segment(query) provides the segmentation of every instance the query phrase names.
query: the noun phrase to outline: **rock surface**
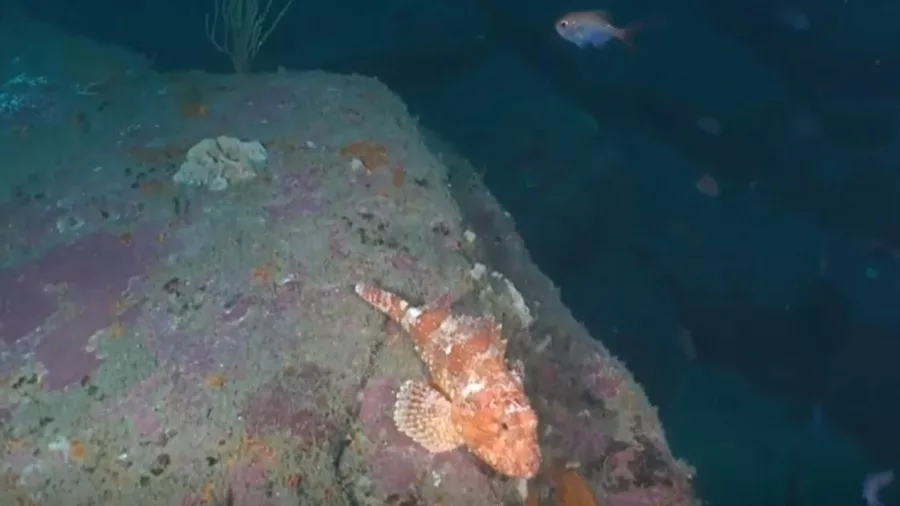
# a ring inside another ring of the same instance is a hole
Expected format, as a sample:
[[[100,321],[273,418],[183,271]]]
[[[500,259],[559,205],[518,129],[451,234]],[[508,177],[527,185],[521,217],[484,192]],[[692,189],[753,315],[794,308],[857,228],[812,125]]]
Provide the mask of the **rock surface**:
[[[0,208],[4,249],[0,253],[0,463],[2,504],[65,504],[202,505],[230,499],[235,506],[315,504],[424,504],[467,505],[522,504],[524,492],[547,505],[563,501],[552,474],[568,464],[605,504],[691,504],[690,469],[672,456],[653,408],[626,369],[572,319],[552,284],[533,265],[512,223],[466,162],[424,137],[400,100],[376,80],[315,72],[231,78],[144,75],[99,95],[70,94],[59,97],[62,111],[95,111],[75,125],[52,118],[25,138],[4,127],[22,177]],[[361,280],[377,283],[422,302],[449,298],[501,319],[510,342],[509,359],[525,363],[526,388],[540,417],[545,469],[527,488],[497,476],[463,450],[432,456],[397,432],[389,416],[398,383],[424,374],[408,339],[353,294],[352,285]],[[171,179],[191,145],[222,133],[241,139],[258,139],[268,152],[268,165],[252,179],[213,194],[174,184]]]

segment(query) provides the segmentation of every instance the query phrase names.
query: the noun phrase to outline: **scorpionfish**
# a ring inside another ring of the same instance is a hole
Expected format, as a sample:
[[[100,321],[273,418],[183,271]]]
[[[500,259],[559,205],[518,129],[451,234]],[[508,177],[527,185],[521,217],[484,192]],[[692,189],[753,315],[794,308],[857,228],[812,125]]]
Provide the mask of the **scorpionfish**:
[[[416,351],[428,370],[430,382],[408,380],[399,388],[393,410],[393,419],[399,431],[432,453],[442,453],[464,446],[499,473],[515,478],[530,478],[536,475],[541,463],[541,454],[537,434],[538,419],[524,391],[521,369],[511,370],[505,361],[506,341],[501,332],[501,325],[489,316],[475,317],[452,314],[449,304],[436,307],[415,307],[398,295],[360,282],[354,289],[361,298],[399,324],[412,337]]]

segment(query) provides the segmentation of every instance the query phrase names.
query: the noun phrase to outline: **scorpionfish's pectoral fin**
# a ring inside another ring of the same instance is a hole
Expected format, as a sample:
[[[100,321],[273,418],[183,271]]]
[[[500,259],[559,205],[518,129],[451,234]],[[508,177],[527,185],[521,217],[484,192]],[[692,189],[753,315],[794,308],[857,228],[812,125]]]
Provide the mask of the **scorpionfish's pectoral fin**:
[[[452,414],[453,407],[450,401],[440,392],[426,383],[415,381],[406,381],[401,387],[396,398],[393,418],[398,430],[426,449],[433,453],[447,452],[463,445],[462,433],[454,426]]]

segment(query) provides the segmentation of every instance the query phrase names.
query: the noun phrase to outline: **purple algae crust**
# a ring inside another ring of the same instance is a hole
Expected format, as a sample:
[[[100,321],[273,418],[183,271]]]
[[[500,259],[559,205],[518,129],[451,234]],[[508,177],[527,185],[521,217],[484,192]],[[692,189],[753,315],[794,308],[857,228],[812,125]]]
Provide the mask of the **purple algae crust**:
[[[286,368],[247,397],[242,412],[246,425],[247,436],[260,438],[286,431],[300,442],[309,442],[322,439],[335,432],[338,421],[331,417],[335,411],[330,405],[341,398],[341,394],[335,391],[329,372],[312,363]]]
[[[137,316],[133,310],[124,315],[117,314],[117,304],[133,279],[144,275],[148,267],[158,260],[162,248],[156,241],[156,231],[150,227],[133,232],[129,241],[104,233],[93,233],[51,251],[31,262],[14,269],[0,271],[0,332],[5,343],[12,346],[37,331],[34,338],[26,343],[33,350],[46,371],[44,385],[51,390],[63,388],[91,374],[100,363],[100,359],[86,348],[92,335],[116,322],[129,325]],[[52,323],[42,328],[49,318]]]
[[[270,325],[272,318],[266,314],[280,309],[271,301],[252,295],[242,295],[226,307],[212,303],[203,305],[192,312],[192,319],[211,323],[211,330],[200,332],[193,331],[181,321],[181,317],[162,307],[148,309],[137,324],[144,330],[146,343],[161,367],[199,377],[222,372],[240,375],[248,374],[248,356],[256,360],[275,360],[294,345],[294,334],[287,330],[274,328]]]
[[[147,312],[138,324],[146,330],[146,340],[148,347],[153,353],[157,361],[162,368],[202,376],[210,374],[217,369],[214,345],[215,336],[206,336],[198,335],[177,329],[172,323],[174,318],[157,309]]]
[[[232,465],[228,470],[221,488],[221,492],[216,495],[213,503],[209,502],[208,497],[201,491],[190,493],[180,501],[180,506],[206,506],[212,504],[225,504],[229,490],[234,505],[267,506],[276,506],[280,503],[276,498],[271,497],[270,480],[269,476],[270,472],[265,462],[255,459],[248,462],[238,462]]]
[[[139,382],[122,398],[111,400],[94,408],[95,415],[103,424],[124,419],[128,422],[132,432],[138,442],[155,440],[163,431],[165,427],[164,415],[156,410],[156,406],[163,401],[165,394],[165,388],[170,378],[166,374],[158,373]]]
[[[435,474],[440,476],[442,490],[452,491],[454,504],[481,504],[493,496],[491,481],[482,464],[464,449],[457,450],[435,455],[429,452],[398,431],[391,416],[399,382],[391,378],[374,378],[369,381],[363,391],[360,409],[360,417],[364,433],[374,448],[368,456],[369,474],[378,491],[386,496],[397,495],[402,496],[412,493],[421,485],[423,478]]]
[[[441,479],[440,489],[453,493],[447,505],[500,504],[499,499],[495,497],[495,493],[486,466],[477,461],[474,456],[464,451],[454,451],[435,456],[432,465],[432,469]]]
[[[551,401],[548,410],[542,421],[548,426],[552,426],[554,430],[547,435],[545,443],[556,449],[569,460],[580,462],[585,465],[600,464],[608,457],[610,427],[609,422],[602,419],[595,418],[596,414],[582,414],[576,413],[561,405]]]
[[[360,412],[360,417],[364,433],[371,443],[374,450],[368,458],[370,476],[380,493],[386,496],[407,494],[416,488],[421,480],[420,475],[430,468],[433,456],[427,451],[397,430],[391,415],[399,383],[391,378],[377,378],[369,380],[363,391]]]
[[[294,218],[305,215],[318,213],[322,209],[321,198],[318,192],[323,176],[323,167],[312,167],[297,171],[292,171],[278,177],[275,182],[276,191],[265,205],[266,210],[271,218]]]
[[[235,504],[244,504],[258,506],[275,506],[278,502],[267,494],[270,470],[267,463],[259,460],[237,463],[228,471],[227,482],[229,487],[232,491]]]
[[[193,460],[192,453],[207,446],[226,432],[228,420],[222,419],[209,420],[207,411],[215,405],[214,399],[216,392],[210,391],[200,379],[174,372],[159,371],[136,384],[124,397],[106,401],[92,410],[92,417],[102,423],[114,423],[124,420],[130,429],[132,443],[135,447],[148,448],[147,444],[174,437],[170,445],[173,470]]]
[[[405,445],[412,442],[409,438],[399,432],[396,427],[391,415],[399,386],[399,382],[391,378],[373,378],[368,381],[362,393],[362,399],[360,409],[360,417],[365,435],[374,443],[385,443],[390,446],[396,446]]]

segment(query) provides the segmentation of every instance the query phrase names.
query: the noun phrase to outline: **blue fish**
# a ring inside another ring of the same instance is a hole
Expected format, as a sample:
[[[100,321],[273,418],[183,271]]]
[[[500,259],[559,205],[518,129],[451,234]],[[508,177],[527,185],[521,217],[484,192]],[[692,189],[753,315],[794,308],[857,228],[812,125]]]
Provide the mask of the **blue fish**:
[[[601,47],[613,38],[620,40],[629,46],[633,47],[632,40],[635,34],[646,26],[647,22],[640,22],[629,25],[624,28],[618,28],[609,21],[610,17],[605,11],[594,10],[571,12],[560,17],[555,24],[555,29],[560,36],[580,48],[591,46],[596,47]]]

